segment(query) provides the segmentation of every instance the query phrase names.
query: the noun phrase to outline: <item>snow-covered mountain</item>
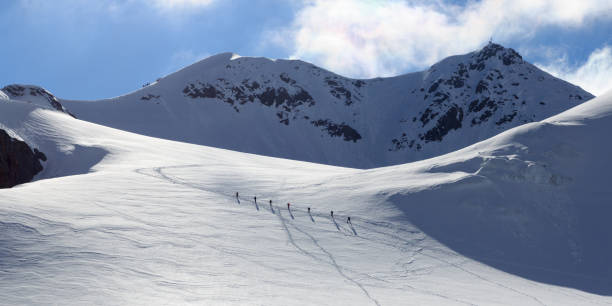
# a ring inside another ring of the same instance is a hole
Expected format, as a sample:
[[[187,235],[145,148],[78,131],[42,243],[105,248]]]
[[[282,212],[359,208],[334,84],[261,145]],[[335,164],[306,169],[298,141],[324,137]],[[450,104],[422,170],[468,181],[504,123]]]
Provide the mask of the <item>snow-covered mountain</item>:
[[[514,50],[490,43],[481,50],[464,55],[450,57],[434,65],[426,71],[393,77],[363,80],[349,79],[301,61],[242,57],[228,53],[213,56],[161,79],[151,85],[124,96],[100,101],[59,101],[79,118],[112,127],[151,136],[270,156],[359,168],[368,168],[402,163],[428,158],[456,150],[518,125],[540,120],[584,102],[594,96],[575,86],[555,78],[523,60]]]
[[[612,127],[612,92],[540,122],[529,123],[450,154],[409,164],[366,170],[350,169],[261,156],[143,136],[82,121],[61,112],[22,101],[0,102],[0,120],[3,129],[44,152],[49,157],[37,181],[0,191],[0,302],[11,305],[47,303],[68,304],[132,304],[380,305],[431,304],[590,305],[612,304],[611,242],[612,232],[609,180],[612,150],[607,133]]]

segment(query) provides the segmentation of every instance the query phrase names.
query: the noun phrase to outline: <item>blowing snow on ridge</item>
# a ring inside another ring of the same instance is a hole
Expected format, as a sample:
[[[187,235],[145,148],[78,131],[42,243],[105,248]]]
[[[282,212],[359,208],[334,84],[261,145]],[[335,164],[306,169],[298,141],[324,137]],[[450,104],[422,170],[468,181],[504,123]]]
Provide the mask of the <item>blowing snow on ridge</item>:
[[[393,77],[362,80],[346,78],[299,60],[275,60],[237,56],[230,53],[215,55],[172,74],[138,91],[116,98],[97,101],[60,101],[79,118],[104,125],[145,135],[235,150],[249,153],[357,168],[367,168],[411,162],[451,152],[521,124],[538,121],[591,99],[592,95],[578,87],[553,77],[528,63],[514,50],[490,43],[481,50],[445,59],[425,71]]]

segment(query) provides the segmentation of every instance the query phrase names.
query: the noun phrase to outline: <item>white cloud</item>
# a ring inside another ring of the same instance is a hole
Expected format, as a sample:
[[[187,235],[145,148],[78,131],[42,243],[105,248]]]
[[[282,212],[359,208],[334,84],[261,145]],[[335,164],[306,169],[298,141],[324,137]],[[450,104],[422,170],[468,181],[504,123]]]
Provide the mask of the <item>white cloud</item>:
[[[408,69],[423,68],[449,55],[469,52],[481,46],[491,37],[498,41],[533,35],[538,28],[549,25],[557,25],[565,27],[579,27],[592,18],[612,18],[612,0],[598,0],[565,1],[557,0],[485,0],[478,2],[470,1],[464,6],[449,5],[443,2],[417,0],[409,1],[391,0],[387,1],[365,0],[307,0],[297,14],[292,26],[274,32],[271,41],[289,48],[294,58],[300,58],[352,77],[368,77],[393,75]]]
[[[587,60],[581,65],[574,67],[568,64],[567,56],[564,56],[546,65],[536,64],[537,66],[553,75],[568,81],[579,86],[595,95],[600,95],[612,89],[612,48],[609,46],[604,46],[603,48],[597,49],[591,53]]]

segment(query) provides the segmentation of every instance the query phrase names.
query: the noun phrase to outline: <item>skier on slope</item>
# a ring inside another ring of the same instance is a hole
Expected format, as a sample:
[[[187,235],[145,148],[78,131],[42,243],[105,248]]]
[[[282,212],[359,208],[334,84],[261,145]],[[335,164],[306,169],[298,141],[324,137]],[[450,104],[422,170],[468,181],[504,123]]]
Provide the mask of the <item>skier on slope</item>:
[[[347,219],[347,223],[352,225],[350,216],[348,216]]]
[[[235,195],[237,199],[239,198],[239,194],[237,191]]]
[[[254,197],[254,201],[256,204],[257,200],[257,197],[255,195]]]
[[[290,209],[290,203],[287,203],[287,207],[289,211]]]
[[[332,218],[334,218],[333,211],[332,209],[331,213],[330,213]]]
[[[308,214],[312,213],[311,212],[311,208],[309,206],[308,208]]]

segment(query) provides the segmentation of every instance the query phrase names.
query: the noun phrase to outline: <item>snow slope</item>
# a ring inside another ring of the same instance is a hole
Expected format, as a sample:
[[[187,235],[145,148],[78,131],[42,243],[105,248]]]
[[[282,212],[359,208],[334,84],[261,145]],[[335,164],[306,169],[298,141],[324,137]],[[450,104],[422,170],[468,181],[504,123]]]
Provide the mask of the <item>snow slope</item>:
[[[384,305],[462,304],[581,305],[612,304],[612,274],[609,266],[611,226],[605,221],[610,214],[606,178],[611,169],[607,158],[612,148],[604,136],[611,124],[612,94],[605,95],[546,121],[524,125],[454,153],[420,162],[365,171],[273,158],[147,137],[76,120],[65,114],[22,102],[0,103],[1,123],[9,130],[47,154],[48,160],[40,180],[0,192],[0,302],[8,304],[147,304]],[[239,191],[239,203],[233,196]],[[345,222],[351,215],[352,225]]]
[[[349,79],[301,61],[242,57],[229,53],[216,55],[185,68],[135,92],[116,98],[98,101],[60,101],[79,118],[104,125],[145,135],[264,155],[357,168],[369,168],[404,163],[436,156],[454,151],[521,124],[540,120],[570,108],[593,97],[576,86],[555,78],[523,60],[516,51],[490,43],[482,49],[468,54],[450,57],[434,65],[426,71],[393,77],[364,80]]]
[[[389,191],[387,199],[403,211],[407,219],[432,237],[468,257],[515,274],[537,281],[567,286],[606,295],[612,295],[612,232],[609,178],[612,168],[609,158],[612,154],[612,146],[606,139],[612,120],[612,91],[602,96],[546,120],[521,126],[459,151],[423,162],[372,171],[370,175],[379,176],[385,173],[398,186]],[[446,174],[445,178],[433,184],[424,180],[417,184],[413,183],[417,173],[424,175]]]

